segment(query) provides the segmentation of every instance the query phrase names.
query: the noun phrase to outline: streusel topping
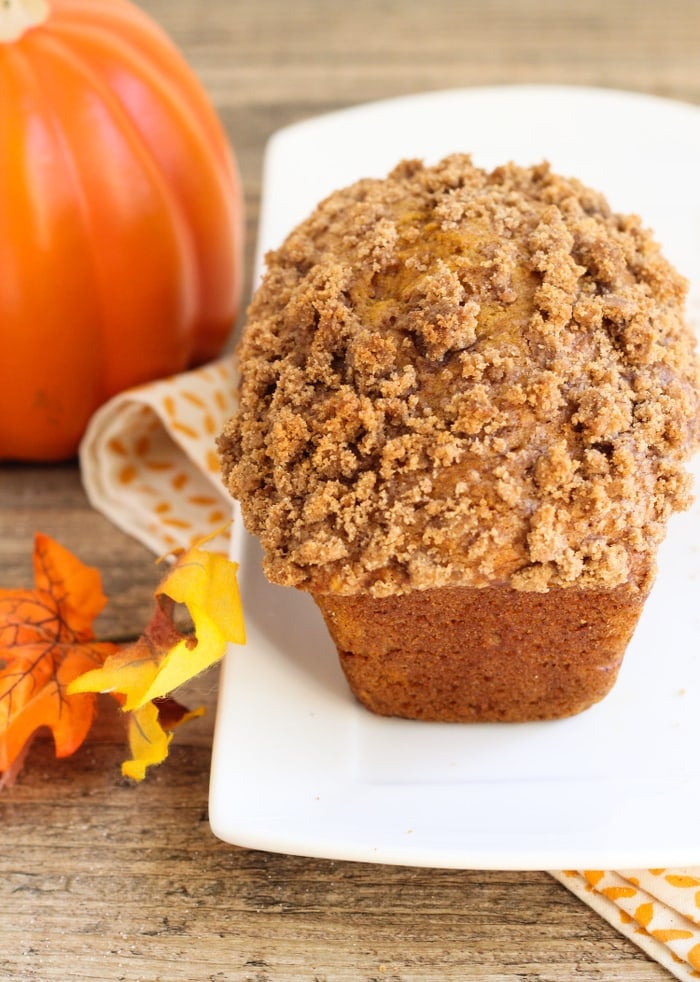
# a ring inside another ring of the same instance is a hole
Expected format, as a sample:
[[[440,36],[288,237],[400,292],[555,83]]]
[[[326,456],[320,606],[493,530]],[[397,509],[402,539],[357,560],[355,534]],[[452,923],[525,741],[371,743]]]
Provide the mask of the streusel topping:
[[[225,479],[232,494],[240,500],[246,526],[263,541],[266,574],[273,581],[319,592],[390,594],[437,586],[510,583],[515,589],[545,591],[552,585],[600,588],[626,583],[634,569],[649,569],[670,514],[689,505],[689,479],[682,466],[698,439],[698,369],[692,333],[684,320],[685,281],[667,262],[638,217],[615,214],[601,195],[540,165],[526,169],[510,164],[486,173],[464,155],[453,155],[431,167],[405,160],[384,180],[365,179],[330,196],[267,259],[267,273],[251,305],[241,345],[239,408],[219,440]]]

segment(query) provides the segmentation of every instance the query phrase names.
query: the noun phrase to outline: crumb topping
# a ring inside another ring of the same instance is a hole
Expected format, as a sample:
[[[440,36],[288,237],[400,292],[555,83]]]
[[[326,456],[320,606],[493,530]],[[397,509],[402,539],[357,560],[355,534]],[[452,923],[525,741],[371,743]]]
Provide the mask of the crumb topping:
[[[614,214],[601,195],[540,165],[526,169],[510,164],[486,173],[466,155],[453,155],[431,167],[405,160],[384,180],[365,179],[330,196],[267,259],[267,273],[252,303],[240,348],[239,408],[219,439],[225,481],[242,506],[245,523],[262,541],[268,578],[313,591],[382,596],[437,586],[509,583],[518,590],[544,591],[553,586],[613,587],[629,580],[634,570],[650,568],[669,515],[689,503],[689,479],[682,465],[698,442],[698,371],[693,335],[684,320],[685,283],[636,216]]]

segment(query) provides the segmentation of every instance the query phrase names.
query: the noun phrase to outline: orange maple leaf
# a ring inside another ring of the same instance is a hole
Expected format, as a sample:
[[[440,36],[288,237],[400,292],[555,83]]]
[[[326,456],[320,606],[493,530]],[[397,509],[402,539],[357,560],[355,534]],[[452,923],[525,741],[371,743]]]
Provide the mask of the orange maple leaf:
[[[28,745],[41,727],[48,727],[52,731],[57,758],[70,755],[82,744],[94,720],[96,697],[92,693],[69,694],[67,690],[70,683],[85,672],[100,666],[118,647],[110,642],[96,642],[92,624],[106,602],[99,572],[85,565],[66,549],[44,534],[36,533],[33,558],[35,589],[0,589],[0,771],[3,775],[1,785],[11,783],[21,764]]]

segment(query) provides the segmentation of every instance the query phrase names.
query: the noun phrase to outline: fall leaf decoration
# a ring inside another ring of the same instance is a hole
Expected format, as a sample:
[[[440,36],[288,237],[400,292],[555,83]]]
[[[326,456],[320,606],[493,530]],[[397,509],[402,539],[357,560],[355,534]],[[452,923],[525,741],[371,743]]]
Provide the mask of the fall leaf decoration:
[[[167,756],[173,730],[179,725],[204,714],[203,706],[189,711],[174,699],[156,699],[129,713],[128,730],[129,745],[133,756],[122,764],[122,774],[139,782],[144,778],[147,767],[162,762]]]
[[[117,647],[109,642],[96,642],[91,623],[106,603],[98,570],[85,565],[47,535],[36,534],[33,559],[35,583],[34,589],[0,590],[0,770],[5,784],[10,783],[21,766],[27,747],[40,728],[47,727],[52,731],[57,757],[64,757],[73,753],[85,739],[95,716],[96,697],[92,693],[68,694],[68,685],[77,677],[101,664]]]
[[[228,642],[244,644],[245,636],[236,576],[237,566],[221,555],[195,547],[182,554],[156,591],[156,608],[151,621],[143,635],[134,643],[108,656],[103,665],[77,678],[70,686],[70,693],[108,692],[118,694],[124,710],[131,714],[129,726],[130,745],[134,758],[123,765],[123,773],[137,779],[142,778],[146,766],[164,760],[173,727],[191,716],[185,709],[181,716],[168,704],[169,714],[164,716],[162,701],[167,694],[223,657]],[[194,635],[181,633],[174,625],[173,615],[177,602],[186,606],[194,624]]]
[[[21,767],[30,742],[39,730],[47,727],[52,731],[57,758],[70,755],[84,742],[96,714],[96,692],[112,692],[126,714],[131,758],[122,765],[123,774],[141,781],[147,767],[165,760],[174,727],[204,712],[187,710],[168,694],[222,657],[228,642],[245,643],[245,634],[236,577],[237,566],[222,556],[195,547],[179,555],[156,591],[156,606],[151,622],[136,643],[123,647],[94,639],[93,622],[106,603],[98,570],[85,565],[50,537],[37,533],[34,546],[35,589],[0,589],[0,787],[11,783]],[[174,625],[176,605],[185,604],[195,629],[187,634]]]

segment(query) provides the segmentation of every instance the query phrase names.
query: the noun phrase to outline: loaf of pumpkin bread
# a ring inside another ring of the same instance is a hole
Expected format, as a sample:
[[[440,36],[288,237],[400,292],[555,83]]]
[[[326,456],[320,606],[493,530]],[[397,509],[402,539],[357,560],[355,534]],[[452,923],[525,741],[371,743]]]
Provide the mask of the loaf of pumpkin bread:
[[[657,551],[672,512],[688,507],[690,481],[683,465],[698,443],[698,366],[693,335],[684,317],[686,286],[637,217],[613,213],[602,195],[541,165],[480,170],[466,155],[453,155],[432,166],[404,160],[385,179],[365,179],[332,194],[267,257],[267,271],[251,305],[240,348],[239,408],[218,439],[225,481],[241,505],[246,527],[261,540],[268,579],[311,592],[325,619],[353,693],[376,713],[420,719],[462,721],[547,719],[575,714],[601,699],[611,687],[655,576]]]

